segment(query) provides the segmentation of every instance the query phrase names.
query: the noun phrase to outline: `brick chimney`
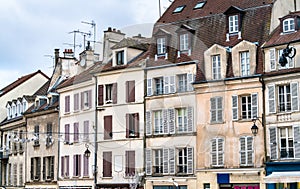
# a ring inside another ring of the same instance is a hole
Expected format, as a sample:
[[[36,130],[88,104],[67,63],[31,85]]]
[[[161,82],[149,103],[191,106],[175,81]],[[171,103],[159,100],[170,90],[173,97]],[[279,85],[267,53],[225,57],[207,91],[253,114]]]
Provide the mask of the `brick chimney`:
[[[103,49],[103,63],[105,63],[111,58],[112,54],[112,52],[111,47],[115,45],[115,44],[119,42],[123,39],[125,38],[125,34],[121,32],[121,31],[114,28],[108,27],[109,28],[105,31],[104,32]]]

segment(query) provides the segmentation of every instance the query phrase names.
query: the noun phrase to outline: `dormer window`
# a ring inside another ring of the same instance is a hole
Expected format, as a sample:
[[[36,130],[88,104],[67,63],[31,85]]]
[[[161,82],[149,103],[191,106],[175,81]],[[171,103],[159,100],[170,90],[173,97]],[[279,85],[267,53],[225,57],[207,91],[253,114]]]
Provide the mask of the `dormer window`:
[[[158,55],[162,55],[166,53],[166,39],[165,37],[161,37],[157,39],[157,53]]]
[[[185,5],[180,5],[182,6],[178,6],[173,12],[174,13],[178,13],[182,12],[185,7]]]
[[[249,55],[249,51],[244,51],[246,52],[240,52],[240,56],[241,76],[246,76],[250,75],[250,64]]]
[[[116,52],[116,64],[119,65],[124,65],[124,50]]]
[[[238,31],[239,26],[238,25],[238,15],[233,15],[228,17],[229,27],[229,33],[237,33]]]
[[[181,51],[188,51],[189,49],[189,37],[188,33],[182,33],[184,34],[180,34],[179,44],[180,50]]]
[[[23,101],[23,106],[22,104],[23,111],[24,113],[27,109],[27,102],[25,101]]]
[[[283,22],[283,32],[291,32],[295,31],[295,22],[293,18],[288,18],[287,20],[286,18]]]

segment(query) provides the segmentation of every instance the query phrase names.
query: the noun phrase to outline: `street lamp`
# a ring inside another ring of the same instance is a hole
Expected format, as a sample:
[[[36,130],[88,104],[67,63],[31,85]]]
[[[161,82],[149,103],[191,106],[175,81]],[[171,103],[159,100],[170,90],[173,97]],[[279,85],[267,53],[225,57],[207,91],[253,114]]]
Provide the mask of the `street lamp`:
[[[289,42],[287,46],[285,49],[284,48],[279,60],[279,64],[283,67],[288,63],[287,58],[287,57],[291,59],[295,57],[296,53],[296,49],[293,47],[289,47]]]
[[[253,121],[253,126],[251,128],[252,133],[255,137],[256,136],[258,132],[258,128],[256,124],[255,125],[256,120]]]
[[[89,147],[87,143],[86,146],[85,144],[86,149],[84,153],[84,156],[88,158],[90,157],[91,153],[88,148]]]

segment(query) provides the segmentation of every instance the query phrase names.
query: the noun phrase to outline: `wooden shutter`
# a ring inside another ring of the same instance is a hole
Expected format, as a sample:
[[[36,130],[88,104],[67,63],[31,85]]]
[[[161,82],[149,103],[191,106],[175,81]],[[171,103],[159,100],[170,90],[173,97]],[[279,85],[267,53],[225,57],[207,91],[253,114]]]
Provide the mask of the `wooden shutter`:
[[[220,122],[224,121],[223,120],[223,115],[222,117],[223,113],[223,110],[222,97],[218,97],[217,100],[217,120],[215,121]]]
[[[66,173],[65,176],[68,177],[69,175],[69,167],[70,165],[69,156],[65,156],[66,164],[66,171],[65,169]]]
[[[275,49],[273,48],[269,50],[270,58],[270,70],[273,71],[271,70],[276,70],[276,62]]]
[[[139,137],[139,122],[140,124],[139,117],[139,113],[135,113],[134,116],[134,125],[135,129],[134,127],[135,131],[134,130],[135,134],[134,132],[135,136],[135,137]]]
[[[79,109],[79,94],[77,93],[75,94],[74,95],[74,111],[78,111]]]
[[[146,135],[152,135],[152,123],[151,118],[152,120],[151,111],[146,111]]]
[[[43,166],[42,175],[43,175],[42,179],[45,180],[46,180],[46,157],[43,157]]]
[[[253,138],[251,137],[247,137],[247,165],[252,165],[253,163]]]
[[[73,176],[78,176],[76,175],[76,171],[77,165],[76,167],[77,161],[77,157],[76,159],[77,155],[73,155]]]
[[[192,132],[194,131],[193,124],[194,126],[193,111],[193,107],[187,107],[187,130],[188,132]]]
[[[34,158],[31,158],[31,166],[30,164],[31,168],[30,173],[31,180],[34,180]]]
[[[176,83],[175,76],[170,76],[169,79],[169,83],[170,93],[176,93]]]
[[[169,133],[171,134],[175,134],[176,131],[175,126],[175,109],[171,108],[169,109],[168,110],[168,120],[167,120],[169,123]]]
[[[176,173],[176,169],[175,160],[176,162],[175,157],[175,148],[170,148],[169,151],[169,174],[174,174]]]
[[[164,134],[168,134],[169,132],[168,116],[168,109],[163,109],[162,113],[163,111],[163,132]]]
[[[241,137],[240,140],[240,163],[241,165],[245,165],[246,163],[246,139],[245,137]]]
[[[132,81],[126,81],[126,102],[135,102],[135,82],[134,80]]]
[[[85,156],[83,156],[83,176],[89,176],[89,158]]]
[[[148,78],[147,81],[147,96],[152,96],[153,94],[152,80],[152,78]]]
[[[92,108],[92,90],[88,90],[90,91],[87,91],[88,99],[88,107],[91,108]]]
[[[269,129],[270,137],[270,145],[271,157],[269,157],[273,160],[276,160],[278,158],[277,155],[278,154],[277,151],[277,133],[276,128],[271,128]]]
[[[145,149],[145,159],[146,167],[145,169],[146,175],[152,175],[152,150],[150,149]]]
[[[253,93],[252,95],[251,93],[251,117],[252,119],[256,119],[258,116],[258,95],[257,93]]]
[[[50,176],[53,181],[54,178],[54,162],[55,164],[54,160],[54,156],[51,156],[50,159]]]
[[[70,132],[69,134],[70,130],[70,125],[69,124],[65,124],[65,142],[69,143],[70,141]]]
[[[112,175],[112,152],[103,152],[103,177],[111,177]]]
[[[84,139],[85,141],[89,141],[89,121],[87,120],[85,121],[84,122]]]
[[[126,138],[130,138],[129,137],[130,132],[129,134],[130,131],[130,114],[126,114]]]
[[[269,113],[274,113],[276,112],[275,101],[275,85],[269,85],[268,88],[268,99],[269,107],[268,105],[269,109]]]
[[[238,96],[234,95],[232,97],[232,120],[238,120]]]
[[[80,178],[81,174],[81,155],[79,155],[81,154],[77,155],[78,159],[77,161],[78,165],[78,175]]]
[[[187,90],[189,91],[193,91],[194,90],[193,86],[194,78],[195,77],[194,74],[190,73],[188,73],[187,76]]]
[[[116,104],[117,102],[117,91],[118,93],[117,88],[117,83],[113,83],[112,88],[112,96],[113,94],[112,99],[113,104]]]
[[[217,162],[218,160],[218,165],[224,165],[224,139],[218,138],[217,146],[218,150],[217,148],[218,155],[218,159]]]
[[[212,165],[217,165],[217,139],[212,139],[211,142],[211,159]]]
[[[168,174],[169,172],[169,150],[168,148],[164,148],[163,151],[163,174]]]
[[[65,113],[71,112],[70,111],[70,96],[65,96]]]
[[[125,153],[126,159],[126,163],[125,167],[126,165],[125,172],[126,176],[131,176],[135,175],[135,151],[126,151]]]
[[[63,155],[61,158],[61,177],[64,177],[65,175],[65,159]]]
[[[79,142],[79,124],[80,123],[76,122],[74,124],[74,140],[73,138],[74,142]]]
[[[38,157],[37,160],[36,175],[37,173],[38,179],[40,179],[41,173],[41,157]]]
[[[294,150],[295,154],[295,158],[298,158],[296,159],[300,158],[300,126],[295,126],[293,127],[294,141],[294,148],[295,148]]]
[[[102,85],[98,85],[98,105],[101,106],[104,104],[104,86]]]
[[[211,104],[210,108],[211,106],[210,112],[211,110],[211,122],[216,122],[217,118],[216,109],[216,98],[211,98],[210,100]]]
[[[191,147],[187,147],[187,172],[188,174],[192,174],[194,173],[193,168],[193,155],[194,157],[193,152],[193,148]]]
[[[81,110],[85,109],[84,108],[84,102],[85,104],[84,99],[84,92],[81,92]]]
[[[112,116],[104,116],[104,140],[108,139],[112,139],[113,134],[112,133]]]
[[[169,94],[170,92],[170,82],[169,84],[170,80],[169,82],[169,78],[170,77],[166,76],[163,78],[164,82],[164,94]]]
[[[299,109],[299,105],[298,96],[299,92],[298,94],[299,89],[298,86],[298,82],[293,82],[289,85],[291,85],[291,97],[292,111],[298,111]]]

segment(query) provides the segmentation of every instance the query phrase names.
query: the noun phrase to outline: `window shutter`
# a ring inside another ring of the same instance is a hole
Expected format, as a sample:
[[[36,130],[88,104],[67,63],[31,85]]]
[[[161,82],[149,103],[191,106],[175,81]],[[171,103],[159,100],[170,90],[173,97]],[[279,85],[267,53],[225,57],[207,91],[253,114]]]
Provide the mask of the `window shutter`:
[[[257,93],[253,93],[252,95],[251,93],[251,115],[252,119],[254,119],[258,117],[258,95]]]
[[[112,98],[113,104],[115,104],[117,103],[117,83],[113,83],[112,87],[113,99]]]
[[[126,114],[126,138],[129,138],[129,134],[130,122],[130,114]]]
[[[79,94],[77,93],[75,94],[74,95],[74,111],[78,111],[79,109]]]
[[[151,149],[146,149],[145,151],[145,155],[146,169],[145,168],[146,175],[152,175],[152,153]]]
[[[129,81],[126,81],[125,84],[126,92],[125,90],[126,96],[125,97],[127,104],[129,102],[129,98],[130,94],[129,95],[130,91],[129,86]]]
[[[268,88],[268,95],[269,109],[269,113],[275,113],[276,109],[275,111],[275,85],[269,85]]]
[[[216,120],[216,98],[212,98],[210,99],[211,105],[211,111],[210,109],[211,113],[211,122],[215,122]]]
[[[65,96],[65,111],[66,113],[70,112],[70,96]]]
[[[89,121],[87,120],[88,121],[84,121],[84,139],[85,141],[89,141]]]
[[[104,104],[104,93],[103,95],[104,90],[104,86],[102,85],[98,85],[98,105],[101,106]]]
[[[176,130],[175,129],[175,109],[168,109],[168,120],[167,120],[169,123],[169,133],[171,134],[175,134]]]
[[[54,156],[50,157],[50,173],[51,179],[54,179]]]
[[[218,165],[224,165],[224,140],[220,138],[218,140]]]
[[[69,167],[70,163],[69,160],[69,156],[67,156],[65,157],[66,163],[66,171],[65,169],[66,173],[67,178],[69,175]]]
[[[132,81],[126,81],[126,102],[135,102],[135,82],[134,80]]]
[[[31,167],[30,174],[31,180],[34,180],[34,158],[31,158]]]
[[[70,130],[70,125],[69,124],[65,124],[65,142],[70,142],[70,134],[69,136],[70,132],[69,134]]]
[[[193,115],[193,107],[188,107],[187,110],[187,123],[188,129],[187,127],[188,132],[192,132],[194,131],[193,126],[194,122]]]
[[[165,148],[163,150],[163,172],[164,174],[168,174],[169,172],[169,149]]]
[[[212,165],[218,165],[217,162],[217,139],[212,139],[211,144],[211,157]]]
[[[77,159],[78,163],[78,175],[80,178],[81,174],[81,155],[78,155],[78,161]]]
[[[88,162],[89,158],[84,156],[83,157],[83,167],[84,165],[83,172],[83,176],[89,176],[89,160]]]
[[[293,82],[289,85],[291,85],[291,96],[292,94],[291,99],[292,107],[292,111],[298,111],[299,109],[298,94],[298,90],[299,90],[298,86],[298,82]]]
[[[271,156],[270,158],[274,160],[278,159],[277,158],[277,137],[276,128],[271,128],[269,129],[270,135],[270,144]]]
[[[170,86],[170,93],[176,93],[176,89],[175,76],[170,76],[169,82],[170,82],[169,86],[170,84],[169,88]]]
[[[241,137],[240,140],[240,163],[241,165],[245,165],[246,163],[246,139],[245,137]]]
[[[295,58],[290,59],[292,58],[287,58],[288,62],[288,66],[289,68],[293,68],[294,66],[294,62]],[[293,46],[289,46],[290,48]]]
[[[169,132],[168,116],[168,109],[164,109],[163,112],[163,130],[164,134],[168,134]]]
[[[76,162],[77,164],[76,159],[77,159],[75,154],[74,156],[73,154],[73,176],[77,176],[76,173]]]
[[[112,152],[103,152],[103,177],[111,177],[112,175]]]
[[[85,104],[84,99],[84,92],[81,92],[81,110],[85,109],[84,108],[84,102]]]
[[[139,137],[139,122],[140,124],[139,119],[139,113],[135,113],[134,116],[135,130],[135,136],[138,137]]]
[[[176,171],[175,166],[175,150],[176,149],[173,148],[169,149],[169,173],[171,174],[175,174],[175,169]]]
[[[215,121],[222,122],[223,120],[223,116],[222,118],[223,110],[222,97],[218,97],[217,100],[217,120]]]
[[[247,163],[248,165],[252,165],[253,163],[253,138],[251,137],[247,137]]]
[[[61,158],[61,177],[64,177],[65,175],[65,159],[63,155]]]
[[[300,158],[300,126],[294,126],[293,128],[294,140],[294,144],[295,148],[294,152],[295,154],[295,158]]]
[[[113,134],[112,133],[112,116],[104,116],[104,140],[108,139],[112,139]]]
[[[193,148],[191,147],[187,147],[187,173],[189,174],[193,174]]]
[[[79,142],[79,123],[77,122],[75,123],[74,124],[74,140],[73,138],[74,142]]]
[[[91,108],[92,108],[92,90],[89,90],[88,93],[88,107]]]
[[[152,82],[152,78],[148,78],[150,79],[147,79],[147,96],[152,96],[153,95]]]
[[[146,114],[146,135],[152,135],[152,125],[151,118],[152,120],[151,112],[152,111],[147,111]]]
[[[234,95],[233,97],[232,95],[232,119],[234,120],[238,120],[238,96]]]
[[[187,90],[189,91],[193,91],[194,89],[192,84],[194,81],[194,76],[195,78],[194,74],[190,73],[188,73],[187,76]]]
[[[164,78],[164,94],[169,94],[170,92],[170,87],[169,78],[170,77],[166,76]]]
[[[273,71],[271,70],[276,70],[276,62],[275,49],[274,48],[269,50],[270,56],[270,70]]]
[[[40,179],[41,171],[41,157],[39,157],[38,156],[37,161],[36,173],[39,179]]]
[[[42,179],[45,180],[46,180],[46,157],[43,157],[43,166],[42,175],[43,175]]]

